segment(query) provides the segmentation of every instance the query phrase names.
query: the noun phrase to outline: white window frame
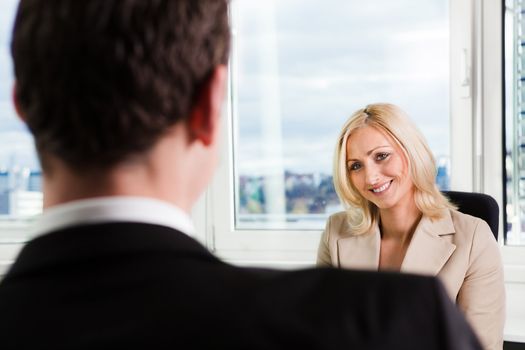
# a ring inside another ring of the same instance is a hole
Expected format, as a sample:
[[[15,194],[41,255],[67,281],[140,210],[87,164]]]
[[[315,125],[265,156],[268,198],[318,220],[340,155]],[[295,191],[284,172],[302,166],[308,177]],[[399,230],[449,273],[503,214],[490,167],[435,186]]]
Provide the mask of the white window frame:
[[[206,203],[197,205],[201,208],[201,213],[195,213],[196,218],[204,219],[206,223],[199,235],[209,248],[226,260],[247,265],[258,265],[288,267],[310,266],[314,263],[321,230],[235,230],[235,214],[233,149],[234,121],[234,114],[231,97],[236,86],[230,80],[228,97],[223,115],[222,146],[221,161],[213,182],[201,200]],[[450,56],[459,58],[450,60],[451,88],[451,151],[451,188],[458,190],[472,191],[474,187],[474,163],[471,156],[473,148],[474,136],[472,131],[473,113],[472,101],[473,91],[472,84],[463,87],[459,72],[465,75],[468,81],[473,82],[472,72],[474,47],[472,42],[474,19],[471,0],[450,0],[449,4],[450,14]],[[233,54],[230,62],[231,74],[235,77],[235,54]],[[233,46],[234,50],[236,36],[234,31],[233,36]],[[468,146],[464,147],[466,139]],[[455,152],[458,148],[462,152]]]
[[[507,311],[504,337],[506,341],[520,342],[525,343],[525,304],[523,297],[525,290],[525,246],[504,246],[504,240],[503,213],[505,209],[502,202],[504,188],[503,181],[503,145],[502,139],[503,101],[503,69],[502,50],[504,2],[492,0],[483,0],[478,5],[476,11],[481,28],[477,29],[476,42],[478,43],[477,54],[479,82],[479,89],[477,101],[480,126],[476,131],[478,141],[475,156],[479,159],[480,191],[492,195],[498,202],[500,209],[499,239],[504,267],[504,271],[507,301]]]
[[[503,85],[502,68],[503,64],[501,51],[503,46],[502,39],[502,6],[500,2],[492,0],[483,0],[478,11],[482,28],[478,31],[479,53],[477,58],[479,69],[478,113],[483,125],[477,130],[478,148],[475,154],[479,161],[480,177],[478,181],[480,187],[474,187],[474,189],[491,195],[497,200],[500,208],[500,228],[499,237],[502,255],[506,271],[506,281],[525,283],[525,246],[507,246],[503,245],[504,228],[502,222],[504,207],[502,202],[503,194],[503,161],[502,156],[503,152],[502,135],[502,93]]]

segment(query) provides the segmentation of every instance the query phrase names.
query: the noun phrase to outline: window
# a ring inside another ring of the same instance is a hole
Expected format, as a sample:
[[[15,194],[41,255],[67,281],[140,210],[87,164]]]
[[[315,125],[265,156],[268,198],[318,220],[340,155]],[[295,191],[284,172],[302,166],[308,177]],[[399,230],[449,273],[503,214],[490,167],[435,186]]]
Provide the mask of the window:
[[[232,62],[232,80],[233,144],[235,203],[235,229],[321,230],[329,214],[342,210],[332,184],[332,162],[335,140],[344,121],[356,110],[374,102],[391,102],[399,105],[408,112],[425,135],[439,163],[437,185],[448,190],[450,181],[449,24],[448,0],[428,0],[415,2],[389,1],[358,2],[341,0],[319,1],[303,1],[297,0],[256,2],[239,0],[232,3],[232,22],[235,35]]]
[[[524,7],[522,1],[514,0],[506,0],[505,17],[505,98],[505,192],[506,196],[505,207],[505,242],[509,245],[525,245],[525,75],[524,71],[525,55],[524,47],[525,43],[524,33],[525,29]]]
[[[21,244],[27,240],[27,230],[29,219],[42,212],[41,172],[34,148],[32,138],[25,126],[17,117],[12,104],[13,71],[9,45],[14,17],[18,0],[1,0],[0,5],[0,277],[20,248]]]
[[[462,145],[471,138],[470,80],[462,86],[459,80],[460,60],[449,59],[462,52],[465,65],[470,62],[472,51],[468,45],[471,32],[470,1],[425,0],[421,2],[389,1],[358,2],[341,0],[275,1],[256,2],[243,0],[235,0],[230,3],[233,34],[233,50],[230,63],[230,97],[224,119],[224,153],[217,176],[206,197],[208,225],[204,232],[206,243],[224,258],[232,260],[269,261],[312,263],[327,216],[341,209],[332,185],[332,160],[336,137],[344,121],[356,110],[374,102],[390,102],[399,105],[411,116],[428,140],[439,165],[437,182],[442,189],[472,190],[471,149]],[[450,149],[459,143],[460,152],[451,157]],[[470,72],[466,68],[462,77],[470,79]]]

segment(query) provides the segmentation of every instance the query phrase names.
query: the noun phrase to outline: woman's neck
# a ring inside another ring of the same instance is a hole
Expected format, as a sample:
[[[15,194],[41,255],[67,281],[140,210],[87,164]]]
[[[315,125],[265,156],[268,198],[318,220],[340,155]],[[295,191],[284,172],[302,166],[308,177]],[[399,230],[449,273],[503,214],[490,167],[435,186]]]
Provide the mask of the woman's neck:
[[[422,214],[416,205],[413,196],[407,196],[407,198],[394,207],[386,209],[380,209],[380,226],[382,239],[394,240],[399,242],[408,244],[421,218]]]

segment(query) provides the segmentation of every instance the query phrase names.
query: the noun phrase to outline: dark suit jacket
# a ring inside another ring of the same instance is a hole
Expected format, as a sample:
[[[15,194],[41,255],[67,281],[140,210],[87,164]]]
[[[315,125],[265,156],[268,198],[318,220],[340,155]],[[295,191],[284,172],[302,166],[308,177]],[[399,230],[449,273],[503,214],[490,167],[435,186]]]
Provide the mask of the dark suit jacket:
[[[27,244],[0,285],[0,349],[101,349],[105,348],[238,349],[479,349],[478,341],[437,280],[433,278],[391,273],[345,271],[328,268],[288,272],[265,269],[239,268],[220,261],[193,239],[170,228],[148,224],[126,223],[112,223],[75,227],[40,236]]]

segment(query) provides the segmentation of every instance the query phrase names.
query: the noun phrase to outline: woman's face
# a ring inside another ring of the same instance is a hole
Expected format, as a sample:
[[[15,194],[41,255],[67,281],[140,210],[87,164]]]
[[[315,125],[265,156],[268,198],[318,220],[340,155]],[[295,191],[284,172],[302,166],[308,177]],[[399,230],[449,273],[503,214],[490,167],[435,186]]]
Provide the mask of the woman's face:
[[[373,203],[380,209],[390,209],[408,200],[413,200],[413,184],[408,173],[408,163],[405,155],[402,150],[393,139],[378,129],[369,126],[365,126],[354,131],[347,140],[347,170],[350,176],[350,181],[363,197]]]

